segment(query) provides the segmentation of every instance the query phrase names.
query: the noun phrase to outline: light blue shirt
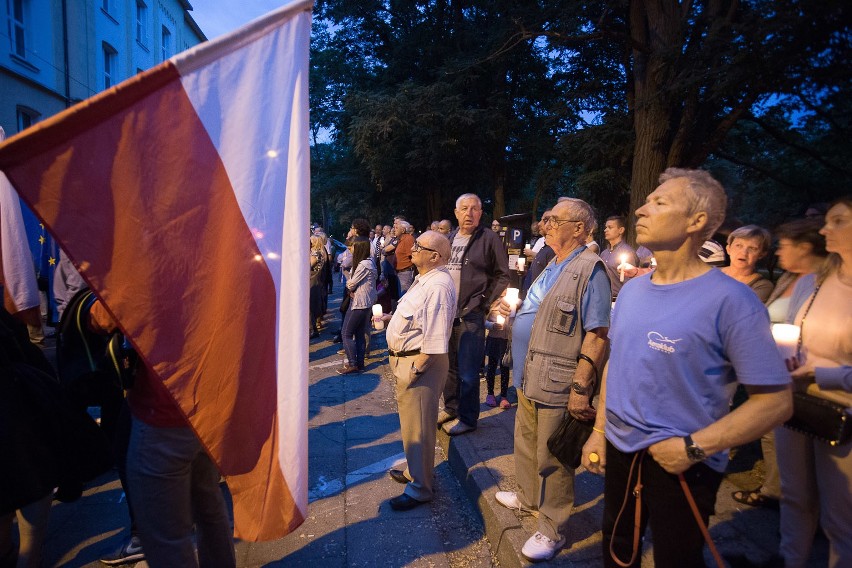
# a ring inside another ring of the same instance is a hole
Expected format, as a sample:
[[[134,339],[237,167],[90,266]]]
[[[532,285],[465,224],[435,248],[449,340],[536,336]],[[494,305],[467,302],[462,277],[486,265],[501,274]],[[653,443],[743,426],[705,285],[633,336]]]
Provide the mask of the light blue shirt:
[[[535,317],[545,296],[555,283],[565,267],[578,255],[585,250],[586,246],[580,246],[563,261],[558,263],[553,259],[532,284],[522,305],[518,310],[512,329],[513,385],[517,388],[521,388],[525,360]],[[604,268],[600,266],[594,266],[589,283],[581,300],[581,312],[584,331],[609,326],[611,306],[611,287]]]
[[[747,286],[714,269],[702,275],[682,282],[665,285],[654,284],[649,273],[625,283],[617,301],[609,334],[611,345],[606,391],[607,439],[623,452],[636,452],[665,439],[691,434],[726,416],[737,383],[768,386],[789,384],[790,378],[771,334],[767,309]],[[708,457],[706,464],[717,471],[724,471],[728,460],[726,451]]]

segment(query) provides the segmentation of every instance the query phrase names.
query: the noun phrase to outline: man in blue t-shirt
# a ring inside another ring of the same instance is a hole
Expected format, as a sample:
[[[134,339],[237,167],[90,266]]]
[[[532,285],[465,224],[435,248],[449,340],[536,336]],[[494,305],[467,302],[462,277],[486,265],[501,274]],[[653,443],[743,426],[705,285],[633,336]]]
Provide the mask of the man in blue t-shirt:
[[[789,375],[772,339],[767,311],[747,286],[728,278],[702,261],[697,253],[704,241],[718,228],[724,218],[726,201],[723,187],[705,171],[668,168],[660,177],[660,184],[637,211],[637,241],[655,252],[657,271],[631,280],[620,292],[610,328],[611,354],[605,373],[595,428],[583,451],[583,464],[594,473],[606,473],[603,545],[605,566],[617,566],[610,550],[622,561],[639,567],[642,546],[633,542],[635,507],[642,506],[640,532],[649,524],[654,536],[654,558],[657,568],[703,565],[703,537],[678,480],[682,473],[705,524],[714,510],[716,494],[727,462],[727,449],[754,440],[789,418],[792,411]],[[750,399],[731,413],[728,404],[738,381],[746,387]],[[641,474],[642,490],[635,499],[631,491]]]

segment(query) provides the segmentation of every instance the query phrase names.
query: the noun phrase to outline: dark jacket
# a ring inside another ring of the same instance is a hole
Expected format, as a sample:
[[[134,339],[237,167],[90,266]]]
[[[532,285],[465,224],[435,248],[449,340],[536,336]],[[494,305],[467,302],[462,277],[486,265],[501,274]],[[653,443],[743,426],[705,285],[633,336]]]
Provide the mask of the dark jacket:
[[[463,317],[474,311],[487,312],[491,305],[502,293],[509,284],[508,255],[499,235],[488,228],[480,226],[474,232],[463,255],[458,298],[457,317]],[[448,236],[451,244],[458,230],[457,229]]]

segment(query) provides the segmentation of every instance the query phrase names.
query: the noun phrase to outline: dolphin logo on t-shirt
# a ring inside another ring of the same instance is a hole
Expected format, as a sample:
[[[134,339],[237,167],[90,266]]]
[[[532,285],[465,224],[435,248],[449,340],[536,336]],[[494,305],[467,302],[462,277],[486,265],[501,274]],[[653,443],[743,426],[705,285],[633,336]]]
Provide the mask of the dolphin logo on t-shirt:
[[[656,350],[671,354],[676,352],[674,345],[683,339],[670,339],[656,331],[652,331],[647,334],[649,347]]]

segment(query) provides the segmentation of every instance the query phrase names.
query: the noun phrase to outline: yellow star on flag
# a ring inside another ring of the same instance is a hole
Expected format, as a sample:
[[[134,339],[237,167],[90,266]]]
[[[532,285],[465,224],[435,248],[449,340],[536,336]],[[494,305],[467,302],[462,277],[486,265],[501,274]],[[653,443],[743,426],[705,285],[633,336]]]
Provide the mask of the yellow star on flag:
[[[50,257],[48,260],[48,262],[50,266],[54,266],[56,264],[56,260],[54,257]]]
[[[42,235],[43,236],[39,236],[38,240],[40,244],[44,244],[46,240],[46,238]]]

